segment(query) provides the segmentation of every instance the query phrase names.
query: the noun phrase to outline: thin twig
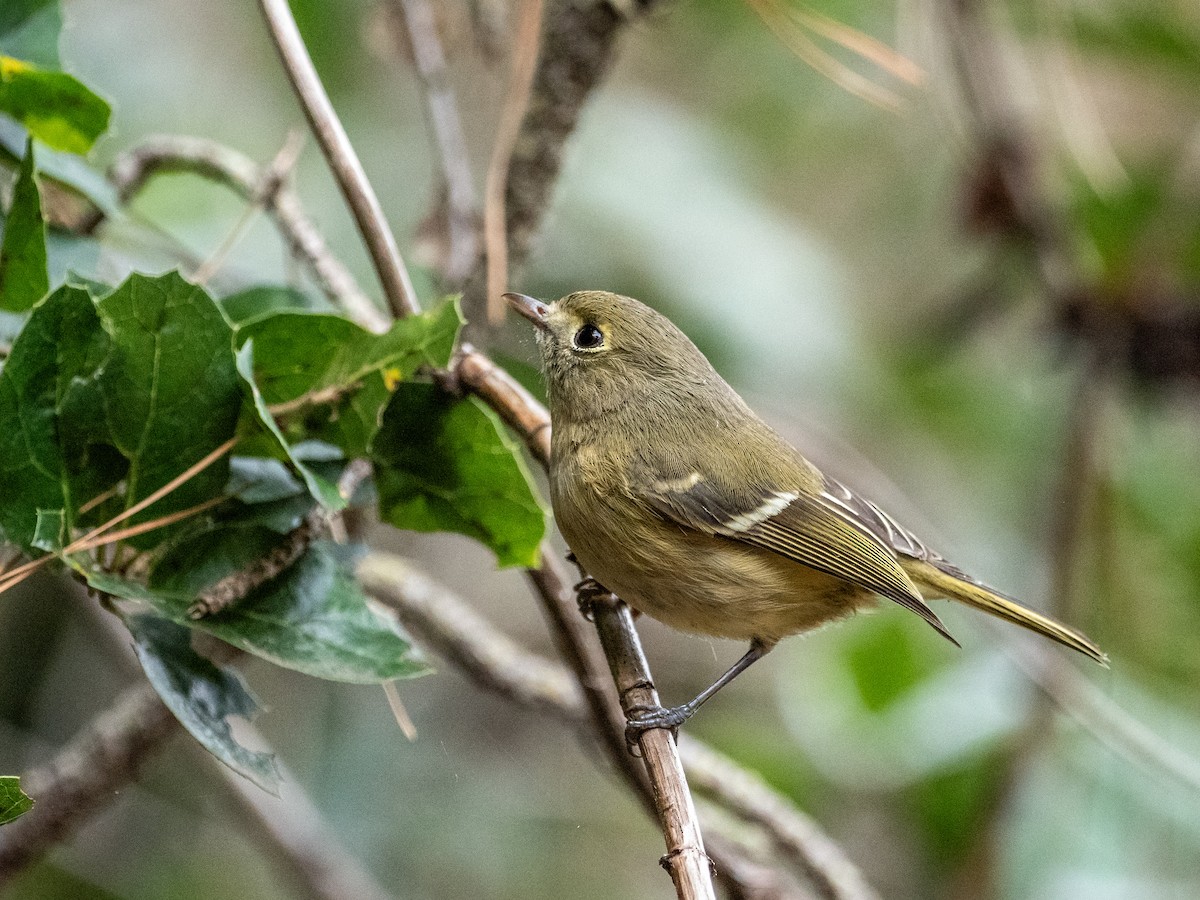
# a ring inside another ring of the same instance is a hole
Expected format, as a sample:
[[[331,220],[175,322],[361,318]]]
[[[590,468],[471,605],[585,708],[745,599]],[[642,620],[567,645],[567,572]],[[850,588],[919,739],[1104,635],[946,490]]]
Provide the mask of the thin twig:
[[[394,19],[403,21],[425,100],[428,122],[435,144],[445,191],[448,244],[444,275],[449,286],[456,287],[468,277],[478,255],[477,202],[465,137],[438,30],[434,6],[427,0],[391,0],[397,14]]]
[[[259,0],[272,38],[300,103],[354,218],[370,254],[390,309],[397,318],[419,312],[419,304],[409,275],[375,193],[317,74],[286,0]]]
[[[494,325],[503,320],[505,304],[501,296],[508,284],[508,246],[505,203],[508,174],[522,121],[528,109],[539,45],[543,7],[543,0],[521,0],[511,57],[511,71],[507,94],[502,108],[496,136],[486,175],[484,209],[484,232],[486,271],[486,308],[489,322]]]
[[[0,594],[8,590],[60,555],[66,556],[86,548],[99,545],[97,538],[107,532],[114,526],[138,513],[173,491],[227,454],[236,444],[240,438],[234,436],[216,448],[203,458],[140,501],[104,523],[91,530],[62,549],[59,554],[50,554],[31,561],[8,572],[0,582]]]
[[[293,128],[274,159],[269,163],[261,176],[249,203],[217,249],[194,271],[191,279],[195,284],[206,285],[222,266],[257,214],[270,204],[295,167],[303,144],[303,134]]]
[[[261,170],[251,159],[236,151],[208,139],[180,136],[156,136],[119,155],[109,170],[109,177],[123,203],[128,203],[154,175],[182,171],[191,172],[229,187],[248,200],[252,200],[257,186],[263,182]],[[284,183],[268,198],[265,208],[288,243],[290,252],[305,265],[320,288],[331,301],[346,311],[350,318],[372,331],[379,332],[388,328],[388,318],[361,289],[347,267],[331,253],[327,243],[313,221],[304,210],[297,194],[289,184]]]
[[[627,27],[662,4],[661,0],[641,0],[631,3],[615,3],[610,0],[579,0],[548,5],[528,106],[508,166],[503,206],[507,240],[506,257],[510,272],[525,261],[546,212],[562,163],[565,144],[576,126],[585,104],[612,67],[619,39]],[[487,259],[480,260],[466,287],[463,304],[470,316],[487,308]]]

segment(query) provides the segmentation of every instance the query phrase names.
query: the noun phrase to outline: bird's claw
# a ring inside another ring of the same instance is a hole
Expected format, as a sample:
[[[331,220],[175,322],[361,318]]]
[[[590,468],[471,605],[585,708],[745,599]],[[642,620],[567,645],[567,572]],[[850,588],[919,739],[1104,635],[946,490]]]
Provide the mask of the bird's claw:
[[[669,708],[653,705],[640,705],[629,708],[626,713],[627,721],[625,731],[625,736],[628,748],[633,755],[642,735],[647,731],[655,729],[667,729],[677,736],[677,730],[691,715],[693,710],[686,706]]]
[[[607,596],[610,592],[592,577],[586,577],[574,586],[577,597],[577,601],[581,614],[589,621],[594,621],[594,613],[593,606],[594,602],[603,596]]]

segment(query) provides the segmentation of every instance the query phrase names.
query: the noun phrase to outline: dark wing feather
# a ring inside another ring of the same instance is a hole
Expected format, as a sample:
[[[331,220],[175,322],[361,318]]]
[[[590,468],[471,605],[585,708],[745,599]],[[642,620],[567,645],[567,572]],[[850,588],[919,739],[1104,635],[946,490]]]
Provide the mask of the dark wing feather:
[[[696,472],[685,477],[668,480],[647,480],[635,486],[635,492],[657,512],[681,525],[777,553],[799,563],[869,589],[917,613],[948,639],[954,641],[934,612],[927,605],[898,562],[892,549],[874,529],[823,498],[786,490],[732,491]]]

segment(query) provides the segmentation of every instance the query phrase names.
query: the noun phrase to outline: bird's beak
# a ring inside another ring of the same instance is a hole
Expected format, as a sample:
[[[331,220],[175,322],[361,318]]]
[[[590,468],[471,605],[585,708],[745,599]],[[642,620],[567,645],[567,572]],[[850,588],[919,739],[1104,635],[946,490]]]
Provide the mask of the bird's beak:
[[[522,294],[509,292],[502,295],[503,297],[515,311],[532,322],[538,328],[543,331],[548,329],[548,317],[550,310],[549,305],[531,297]]]

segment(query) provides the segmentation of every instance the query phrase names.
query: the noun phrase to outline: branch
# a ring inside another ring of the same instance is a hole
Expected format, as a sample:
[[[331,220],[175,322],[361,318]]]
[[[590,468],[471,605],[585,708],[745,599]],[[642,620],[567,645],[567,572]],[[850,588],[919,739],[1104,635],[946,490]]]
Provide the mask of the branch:
[[[109,177],[123,203],[129,203],[153,176],[161,173],[190,172],[225,185],[251,202],[262,179],[262,171],[251,159],[236,151],[211,140],[182,136],[159,136],[148,139],[138,146],[119,155],[110,168]],[[378,332],[387,329],[389,319],[361,289],[351,273],[330,251],[325,239],[304,209],[294,189],[285,182],[266,201],[265,208],[288,244],[290,252],[309,270],[317,284],[330,301],[343,308],[352,319],[370,330]]]
[[[272,796],[219,762],[216,767],[237,807],[248,837],[258,843],[260,851],[272,859],[294,887],[296,896],[319,900],[391,900],[394,895],[383,888],[355,857],[348,853],[334,834],[328,829],[320,812],[294,776],[281,766],[282,791],[279,797]],[[245,730],[249,743],[260,746],[266,743],[252,726]]]
[[[824,900],[878,900],[878,896],[844,852],[814,821],[773,790],[760,778],[690,735],[683,734],[679,740],[680,752],[692,783],[697,791],[710,796],[731,812],[764,829],[780,852],[797,865]]]
[[[393,315],[399,318],[419,311],[415,290],[375,193],[317,74],[286,0],[259,0],[270,33],[298,99],[355,220],[371,257]]]
[[[512,44],[510,74],[508,90],[502,107],[493,148],[486,174],[484,214],[484,234],[486,265],[486,309],[488,321],[494,326],[503,322],[505,305],[501,295],[508,285],[508,244],[505,201],[508,176],[522,121],[528,109],[538,52],[544,0],[522,0],[518,5],[517,23]]]
[[[609,71],[616,54],[617,41],[625,28],[661,4],[660,0],[636,0],[620,3],[609,0],[577,0],[570,2],[548,4],[539,55],[527,109],[508,166],[504,199],[508,265],[513,269],[524,262],[547,209],[562,163],[564,145],[576,126],[585,103]],[[480,260],[468,284],[463,307],[473,314],[486,307],[486,260]]]
[[[177,732],[177,721],[148,683],[127,690],[116,703],[73,739],[51,762],[22,776],[22,787],[36,801],[32,810],[0,831],[0,887],[67,837],[89,817],[112,801],[121,789],[134,780],[141,766]]]
[[[654,791],[655,803],[668,851],[662,862],[672,876],[680,900],[714,897],[710,870],[712,865],[705,851],[697,817],[672,732],[668,729],[656,728],[643,731],[637,739]],[[591,610],[626,716],[638,707],[658,707],[659,700],[627,606],[613,594],[603,594],[590,599]]]
[[[653,788],[653,801],[663,828],[668,850],[665,860],[680,897],[713,896],[709,864],[673,738],[664,729],[644,732],[640,740],[644,762]],[[507,423],[518,428],[518,433],[544,466],[549,460],[550,420],[547,412],[505,372],[477,351],[466,349],[456,360],[453,380],[495,408]],[[597,629],[625,712],[633,705],[657,703],[638,637],[627,608],[614,597],[611,602],[598,600],[593,607]],[[581,662],[589,642],[571,628],[580,620],[573,610],[563,613],[562,587],[565,581],[559,572],[548,574],[548,554],[541,569],[530,572],[547,609],[554,617],[556,634],[566,646],[567,658]],[[620,748],[624,733],[610,711],[593,706],[597,733],[618,766],[628,765]],[[585,686],[596,677],[594,672],[585,671],[582,663],[577,669]]]
[[[576,679],[562,666],[525,651],[479,615],[471,605],[403,559],[386,553],[370,552],[360,563],[357,574],[366,592],[389,608],[417,641],[465,673],[477,686],[521,705],[547,713],[577,729],[588,743],[594,738],[586,702]],[[870,900],[875,896],[844,852],[816,825],[787,800],[733,762],[692,737],[684,737],[678,748],[688,775],[719,804],[766,831],[775,846],[795,861],[823,896],[843,900]],[[734,860],[719,855],[713,847],[722,874],[737,866]]]
[[[475,192],[466,142],[439,35],[434,8],[428,0],[391,0],[396,14],[391,19],[403,22],[405,34],[401,36],[409,41],[424,97],[429,125],[433,136],[445,189],[448,246],[444,269],[446,281],[453,286],[461,284],[469,275],[478,255],[477,213]]]

